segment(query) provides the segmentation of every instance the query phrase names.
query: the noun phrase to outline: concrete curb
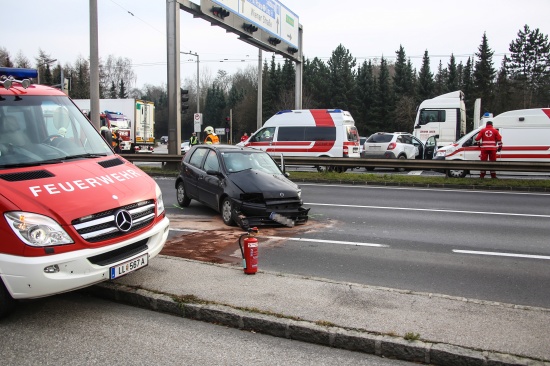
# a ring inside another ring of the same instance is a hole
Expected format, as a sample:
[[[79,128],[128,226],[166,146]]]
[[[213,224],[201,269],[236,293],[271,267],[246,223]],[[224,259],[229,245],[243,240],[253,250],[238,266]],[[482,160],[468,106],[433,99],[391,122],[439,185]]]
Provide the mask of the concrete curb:
[[[118,284],[107,282],[90,287],[84,291],[105,299],[195,320],[218,324],[238,329],[337,348],[377,355],[382,357],[434,365],[457,366],[550,366],[550,362],[541,361],[512,355],[466,348],[449,344],[425,342],[417,340],[409,341],[401,337],[396,337],[340,327],[331,324],[326,326],[306,321],[257,312],[252,309],[240,309],[220,304],[181,302],[168,295]]]

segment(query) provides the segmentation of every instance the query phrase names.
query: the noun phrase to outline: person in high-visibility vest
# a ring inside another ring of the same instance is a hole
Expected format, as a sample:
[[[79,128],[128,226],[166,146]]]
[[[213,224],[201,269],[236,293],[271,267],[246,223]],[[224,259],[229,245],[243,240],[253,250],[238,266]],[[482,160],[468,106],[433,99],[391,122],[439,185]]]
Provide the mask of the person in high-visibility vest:
[[[218,136],[214,133],[214,129],[210,126],[209,126],[205,128],[204,132],[208,134],[207,135],[204,141],[205,144],[220,144]]]
[[[190,146],[198,145],[199,143],[199,141],[197,137],[195,132],[193,132],[191,138],[190,136],[189,142]]]

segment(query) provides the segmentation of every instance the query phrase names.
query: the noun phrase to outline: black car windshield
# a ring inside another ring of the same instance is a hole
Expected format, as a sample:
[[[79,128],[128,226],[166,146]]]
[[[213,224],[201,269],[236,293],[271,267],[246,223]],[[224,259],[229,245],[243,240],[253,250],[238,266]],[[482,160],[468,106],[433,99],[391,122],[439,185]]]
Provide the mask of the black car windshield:
[[[228,173],[234,173],[250,169],[260,171],[271,174],[282,174],[282,173],[278,166],[268,154],[263,152],[249,151],[244,151],[240,150],[236,151],[223,152],[221,153],[225,167]]]

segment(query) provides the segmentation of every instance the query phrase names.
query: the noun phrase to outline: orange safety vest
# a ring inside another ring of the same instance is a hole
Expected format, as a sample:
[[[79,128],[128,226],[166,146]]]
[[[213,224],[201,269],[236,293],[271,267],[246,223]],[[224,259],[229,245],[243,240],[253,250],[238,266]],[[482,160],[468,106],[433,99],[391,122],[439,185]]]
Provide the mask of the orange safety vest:
[[[214,134],[210,134],[209,136],[208,134],[204,141],[206,145],[207,144],[219,144],[219,140],[218,136]]]

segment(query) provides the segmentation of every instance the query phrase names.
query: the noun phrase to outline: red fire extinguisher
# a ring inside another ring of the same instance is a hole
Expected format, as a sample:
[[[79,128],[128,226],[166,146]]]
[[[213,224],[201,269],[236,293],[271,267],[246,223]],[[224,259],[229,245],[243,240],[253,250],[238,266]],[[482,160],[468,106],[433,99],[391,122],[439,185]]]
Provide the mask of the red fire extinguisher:
[[[258,267],[258,240],[253,236],[259,232],[257,228],[253,227],[247,229],[247,233],[242,234],[239,238],[239,245],[241,252],[243,260],[243,269],[245,274],[256,274]]]

